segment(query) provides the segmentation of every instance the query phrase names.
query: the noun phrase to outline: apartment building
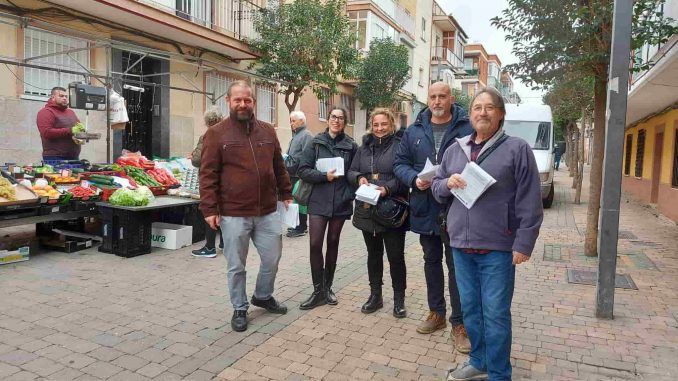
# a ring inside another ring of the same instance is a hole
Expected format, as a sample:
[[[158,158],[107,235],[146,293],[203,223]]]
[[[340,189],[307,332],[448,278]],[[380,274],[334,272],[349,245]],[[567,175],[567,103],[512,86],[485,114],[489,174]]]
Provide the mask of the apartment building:
[[[499,89],[506,103],[518,104],[521,103],[521,99],[518,93],[514,91],[514,84],[513,79],[510,74],[506,71],[501,71],[500,85]]]
[[[647,44],[633,53],[644,63],[650,62],[654,65],[648,70],[631,74],[627,105],[627,123],[624,149],[622,190],[628,195],[641,201],[655,206],[657,210],[674,221],[678,222],[678,178],[678,91],[678,35],[674,35],[671,39],[661,46]],[[657,9],[657,13],[678,19],[678,1],[668,1]]]
[[[243,79],[251,82],[257,94],[257,118],[274,124],[287,119],[286,111],[279,117],[281,103],[275,87],[246,69],[256,57],[244,40],[254,36],[252,16],[266,1],[216,0],[126,0],[104,1],[54,0],[14,0],[10,2],[0,1],[0,41],[3,64],[0,68],[0,108],[3,117],[0,121],[0,130],[6,138],[0,151],[0,162],[34,162],[41,158],[41,142],[35,123],[36,112],[45,104],[51,88],[55,86],[68,87],[69,83],[80,81],[99,86],[106,85],[126,98],[131,122],[122,130],[111,131],[107,128],[106,111],[75,111],[91,132],[100,132],[104,138],[83,145],[81,157],[94,162],[106,162],[123,149],[138,150],[148,156],[183,156],[192,150],[197,139],[205,130],[202,119],[203,110],[214,103],[227,114],[224,96],[227,86],[236,79]]]
[[[476,90],[487,86],[488,82],[488,76],[489,56],[483,45],[478,43],[470,43],[466,45],[464,53],[464,67],[466,74],[461,80],[461,87],[462,93],[472,97],[475,93]]]
[[[433,3],[433,27],[431,50],[431,59],[430,63],[431,67],[431,83],[435,82],[442,81],[454,88],[461,90],[462,86],[457,77],[465,75],[464,62],[464,54],[468,36],[454,17],[445,13],[438,3]]]

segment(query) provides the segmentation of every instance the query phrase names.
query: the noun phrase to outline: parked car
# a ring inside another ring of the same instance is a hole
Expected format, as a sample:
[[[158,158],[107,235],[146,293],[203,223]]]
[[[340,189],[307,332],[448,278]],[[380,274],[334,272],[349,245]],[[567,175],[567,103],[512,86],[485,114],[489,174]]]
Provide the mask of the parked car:
[[[550,208],[553,202],[554,196],[554,186],[553,182],[554,172],[554,128],[551,109],[548,105],[514,104],[506,104],[506,113],[505,122],[503,127],[505,132],[510,136],[520,137],[528,142],[532,148],[538,166],[541,185],[541,191],[544,208]]]

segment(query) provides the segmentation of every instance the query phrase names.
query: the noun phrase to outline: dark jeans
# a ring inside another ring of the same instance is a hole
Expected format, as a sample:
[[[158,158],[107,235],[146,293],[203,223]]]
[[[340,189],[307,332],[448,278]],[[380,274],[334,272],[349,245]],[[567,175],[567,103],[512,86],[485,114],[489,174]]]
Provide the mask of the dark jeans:
[[[221,235],[221,229],[214,230],[205,223],[206,224],[205,239],[206,242],[205,245],[206,248],[211,249],[215,248],[215,245],[217,233],[219,233],[220,241],[221,242],[223,242],[223,239]]]
[[[511,325],[511,314],[510,309],[514,290],[515,274],[515,267],[512,263],[512,252],[495,251],[485,254],[469,254],[457,249],[453,249],[454,262],[456,267],[459,271],[457,277],[464,314],[463,320],[471,345],[470,364],[477,369],[487,371],[490,380],[511,380],[512,372],[510,358],[512,336]]]
[[[559,165],[561,160],[561,156],[560,155],[556,155],[554,161],[554,169],[557,170],[559,169]]]
[[[404,256],[405,231],[395,230],[387,230],[385,233],[375,234],[363,231],[363,235],[368,253],[367,264],[369,279],[371,288],[376,288],[381,289],[383,282],[383,257],[385,248],[389,263],[393,290],[396,291],[404,291],[406,288],[406,266]]]
[[[319,270],[328,266],[336,266],[338,254],[338,248],[340,235],[344,224],[346,220],[344,217],[338,217],[330,218],[318,215],[309,215],[310,255],[310,262],[312,270]],[[323,241],[327,229],[327,244],[325,257],[323,260]]]
[[[455,277],[455,267],[452,258],[451,248],[443,243],[440,236],[432,235],[420,235],[420,243],[424,252],[424,270],[427,287],[428,309],[446,317],[446,304],[444,292],[445,283],[444,274],[442,263],[443,255],[443,250],[445,255],[445,261],[448,271],[448,285],[451,301],[450,300],[451,312],[449,320],[453,326],[463,324],[462,311],[457,284]]]

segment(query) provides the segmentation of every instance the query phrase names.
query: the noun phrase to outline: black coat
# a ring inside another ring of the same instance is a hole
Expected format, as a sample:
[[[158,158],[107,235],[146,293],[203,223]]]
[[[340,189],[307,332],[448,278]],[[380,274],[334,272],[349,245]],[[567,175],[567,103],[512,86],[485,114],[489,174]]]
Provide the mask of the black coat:
[[[316,159],[342,157],[344,161],[344,171],[347,173],[358,147],[351,137],[342,134],[333,139],[326,131],[315,136],[312,141],[304,150],[300,160],[297,175],[305,182],[313,184],[313,189],[310,196],[308,206],[308,214],[329,217],[344,217],[348,218],[352,215],[353,201],[355,190],[349,183],[346,176],[342,176],[330,182],[325,174],[315,169]]]
[[[348,173],[348,180],[354,187],[358,187],[360,178],[365,177],[371,184],[386,187],[388,196],[398,196],[408,198],[409,187],[404,184],[394,175],[393,168],[396,151],[401,139],[403,132],[402,130],[394,134],[381,138],[376,138],[372,133],[364,136],[362,145],[358,150],[354,158]],[[372,220],[370,210],[372,206],[361,201],[356,201],[356,211],[353,217],[353,224],[361,230],[377,233],[387,231],[384,227]],[[407,227],[401,227],[396,230],[403,230]],[[377,178],[373,178],[373,174],[378,174]]]

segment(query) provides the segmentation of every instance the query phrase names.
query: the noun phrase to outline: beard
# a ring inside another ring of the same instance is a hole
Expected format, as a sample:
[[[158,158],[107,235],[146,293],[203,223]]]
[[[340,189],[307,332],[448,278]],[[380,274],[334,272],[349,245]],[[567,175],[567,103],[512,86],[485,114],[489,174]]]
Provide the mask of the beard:
[[[432,115],[436,117],[440,117],[444,116],[445,112],[445,110],[443,109],[432,109]]]
[[[231,118],[241,122],[247,121],[251,119],[253,114],[252,110],[248,109],[243,109],[239,110],[230,110],[230,116]]]

